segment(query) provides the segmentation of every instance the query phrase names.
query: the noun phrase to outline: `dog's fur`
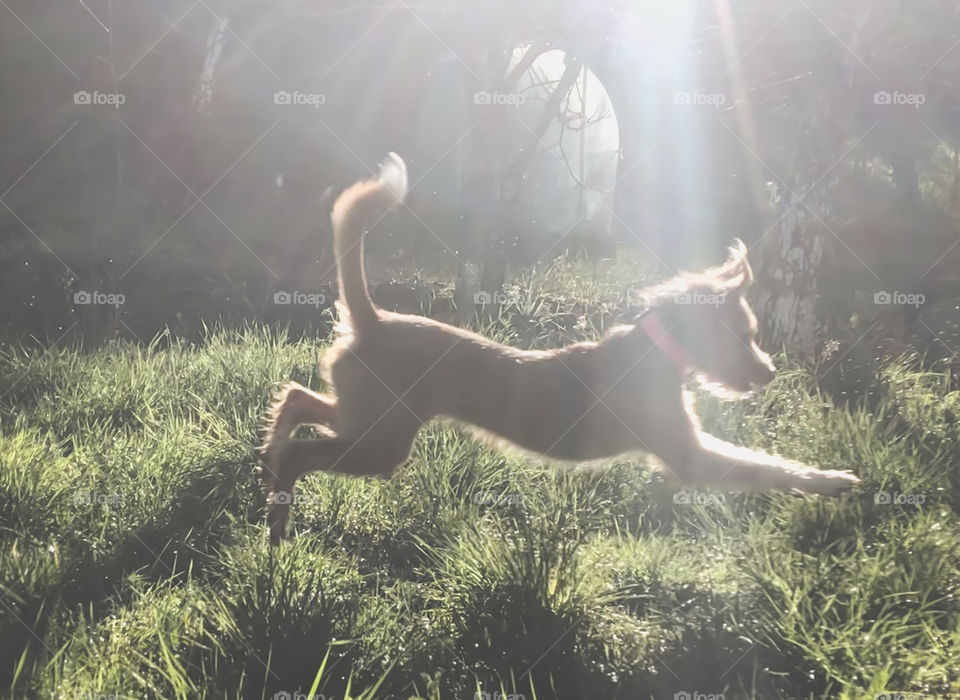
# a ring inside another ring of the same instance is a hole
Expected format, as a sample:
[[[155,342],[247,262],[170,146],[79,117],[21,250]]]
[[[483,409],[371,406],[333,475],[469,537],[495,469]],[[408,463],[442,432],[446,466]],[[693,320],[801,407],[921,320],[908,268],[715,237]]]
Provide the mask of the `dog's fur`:
[[[363,265],[363,230],[403,199],[408,184],[404,162],[391,153],[378,179],[359,183],[346,190],[334,204],[332,216],[340,286],[338,339],[325,358],[327,378],[337,395],[316,393],[293,382],[283,388],[270,411],[263,453],[272,542],[284,537],[295,480],[314,469],[356,475],[389,476],[407,460],[419,428],[434,417],[448,417],[554,461],[579,462],[608,458],[635,450],[654,453],[678,481],[743,489],[782,488],[836,495],[859,482],[849,471],[822,470],[729,444],[700,431],[683,387],[694,374],[740,393],[771,381],[775,370],[768,356],[756,345],[757,322],[743,294],[753,278],[742,242],[732,249],[725,264],[698,274],[682,275],[646,293],[646,303],[688,366],[683,366],[641,322],[614,327],[598,342],[586,342],[548,351],[522,351],[425,317],[388,312],[373,305],[368,292]],[[294,439],[293,432],[301,424],[317,425],[328,434],[317,440]],[[684,294],[691,302],[712,295],[712,304],[678,303]]]

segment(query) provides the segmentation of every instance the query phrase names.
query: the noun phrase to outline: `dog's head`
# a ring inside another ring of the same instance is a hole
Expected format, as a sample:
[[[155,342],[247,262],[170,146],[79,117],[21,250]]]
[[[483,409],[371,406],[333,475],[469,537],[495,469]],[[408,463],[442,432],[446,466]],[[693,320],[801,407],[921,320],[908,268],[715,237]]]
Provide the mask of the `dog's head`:
[[[746,299],[745,292],[754,279],[744,244],[737,239],[725,263],[697,274],[683,274],[660,289],[657,313],[662,315],[670,333],[682,349],[693,371],[710,383],[719,384],[740,394],[772,381],[775,369],[769,355],[760,349],[757,343],[758,326],[756,317]]]

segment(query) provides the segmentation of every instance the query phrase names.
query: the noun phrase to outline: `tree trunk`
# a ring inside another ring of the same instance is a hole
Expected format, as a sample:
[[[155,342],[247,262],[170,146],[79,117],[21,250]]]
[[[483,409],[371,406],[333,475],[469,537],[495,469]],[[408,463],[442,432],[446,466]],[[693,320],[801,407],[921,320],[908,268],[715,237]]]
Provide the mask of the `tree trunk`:
[[[849,135],[858,122],[844,95],[862,93],[862,72],[856,57],[862,49],[862,33],[869,17],[869,8],[854,20],[847,43],[851,47],[845,59],[844,71],[839,80],[824,76],[824,82],[814,85],[814,93],[809,96],[814,108],[801,127],[788,189],[779,184],[774,186],[773,201],[778,218],[774,230],[768,233],[758,303],[764,340],[773,348],[785,347],[805,358],[816,354],[826,326],[818,306],[820,269],[834,243],[834,234],[826,228],[831,222],[835,191],[845,166],[837,161],[850,146]]]
[[[504,137],[504,107],[491,104],[478,109],[478,122],[469,140],[464,202],[467,213],[467,238],[461,250],[456,282],[455,295],[458,322],[466,324],[478,310],[484,316],[491,316],[496,310],[495,300],[505,277],[506,264],[501,251],[505,223],[503,214],[501,165],[506,141]],[[482,87],[492,93],[504,90],[505,66],[499,52],[488,48],[480,50],[477,73],[483,82]],[[477,107],[475,93],[467,96]]]
[[[784,190],[774,195],[779,222],[769,234],[768,248],[772,254],[765,255],[758,303],[765,341],[773,348],[787,347],[805,356],[811,356],[816,352],[820,331],[817,315],[818,271],[824,252],[824,231],[821,223],[797,199],[805,190],[795,181],[792,192]],[[822,217],[827,215],[830,190],[829,185],[817,185],[803,200]]]

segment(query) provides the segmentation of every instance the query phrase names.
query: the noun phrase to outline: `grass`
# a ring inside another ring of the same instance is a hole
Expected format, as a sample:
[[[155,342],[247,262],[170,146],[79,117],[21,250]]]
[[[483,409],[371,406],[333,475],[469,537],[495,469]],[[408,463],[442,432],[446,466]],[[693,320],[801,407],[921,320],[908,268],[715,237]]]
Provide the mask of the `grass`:
[[[345,698],[531,698],[672,698],[683,692],[738,698],[870,697],[885,691],[954,698],[960,691],[960,440],[960,395],[948,374],[888,363],[862,402],[838,406],[814,390],[817,367],[787,366],[764,394],[743,405],[699,398],[704,425],[718,435],[825,466],[853,468],[865,481],[862,489],[837,501],[777,494],[694,494],[687,505],[639,458],[618,460],[606,470],[548,469],[477,444],[453,425],[432,424],[423,431],[407,470],[389,482],[316,475],[306,479],[294,517],[295,539],[276,551],[267,547],[254,450],[259,419],[275,387],[288,378],[319,388],[316,363],[323,346],[257,327],[241,332],[215,332],[199,346],[165,340],[150,347],[118,342],[92,352],[57,347],[38,354],[10,348],[0,358],[0,689],[10,697],[282,698],[281,691]],[[524,346],[554,344],[590,333],[609,316],[588,285],[578,289],[573,328],[558,321],[556,297],[530,299],[485,331]]]

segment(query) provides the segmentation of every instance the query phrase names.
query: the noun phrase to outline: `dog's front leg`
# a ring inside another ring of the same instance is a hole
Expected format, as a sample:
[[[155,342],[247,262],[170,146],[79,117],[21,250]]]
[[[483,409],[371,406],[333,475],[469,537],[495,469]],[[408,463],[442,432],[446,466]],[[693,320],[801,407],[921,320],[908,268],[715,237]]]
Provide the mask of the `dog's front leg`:
[[[681,470],[682,474],[690,476],[696,483],[724,485],[751,490],[760,490],[769,488],[794,489],[806,492],[834,495],[847,491],[859,482],[858,478],[849,471],[833,470],[822,470],[766,453],[734,445],[695,429],[686,469]]]
[[[731,444],[704,432],[692,420],[683,425],[683,430],[661,431],[650,436],[652,450],[679,480],[686,483],[721,487],[740,490],[794,489],[806,492],[835,495],[848,490],[859,482],[859,478],[847,471],[818,469],[773,455]]]

